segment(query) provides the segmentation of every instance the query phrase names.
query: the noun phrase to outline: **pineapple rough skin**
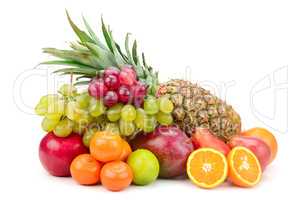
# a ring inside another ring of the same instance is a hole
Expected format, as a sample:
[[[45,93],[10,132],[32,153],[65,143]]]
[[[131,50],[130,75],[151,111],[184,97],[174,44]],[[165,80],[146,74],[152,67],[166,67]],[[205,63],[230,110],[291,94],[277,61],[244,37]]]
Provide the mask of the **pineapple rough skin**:
[[[164,95],[170,95],[171,100],[174,104],[175,108],[173,112],[174,121],[187,135],[191,136],[196,127],[208,128],[219,138],[226,142],[235,135],[240,133],[241,129],[241,120],[239,114],[229,105],[208,91],[188,81],[176,79],[177,80],[171,80],[165,83],[160,85],[157,95],[159,96]]]

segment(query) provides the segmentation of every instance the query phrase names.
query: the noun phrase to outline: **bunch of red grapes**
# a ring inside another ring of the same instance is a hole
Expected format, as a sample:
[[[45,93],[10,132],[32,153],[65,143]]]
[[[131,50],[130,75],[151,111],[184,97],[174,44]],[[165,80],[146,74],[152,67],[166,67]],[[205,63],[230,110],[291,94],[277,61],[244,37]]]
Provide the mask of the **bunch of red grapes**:
[[[102,75],[93,79],[90,83],[88,89],[89,95],[97,99],[102,99],[105,106],[111,107],[118,103],[128,104],[132,104],[136,107],[141,107],[143,104],[145,96],[147,92],[147,88],[146,85],[139,81],[138,81],[136,73],[132,66],[123,66],[120,70],[114,67],[110,67],[104,70]]]

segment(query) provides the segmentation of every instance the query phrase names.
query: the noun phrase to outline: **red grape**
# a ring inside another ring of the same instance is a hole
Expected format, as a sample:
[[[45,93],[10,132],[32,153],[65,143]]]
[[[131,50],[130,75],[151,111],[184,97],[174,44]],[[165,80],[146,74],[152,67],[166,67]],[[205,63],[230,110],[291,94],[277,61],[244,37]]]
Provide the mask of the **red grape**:
[[[142,107],[142,106],[144,102],[144,96],[135,96],[134,99],[133,103],[135,107],[139,108]]]
[[[97,99],[99,99],[106,95],[108,89],[107,88],[104,83],[102,79],[97,79],[99,78],[92,80],[89,84],[88,91],[90,96],[95,97]]]
[[[147,87],[143,83],[139,82],[137,84],[132,87],[133,99],[133,104],[137,107],[141,107],[144,101],[144,99],[146,95],[147,91]]]
[[[119,76],[120,82],[123,85],[131,86],[135,84],[137,80],[136,73],[133,68],[128,66],[124,66],[121,71]]]
[[[119,88],[120,84],[118,77],[115,75],[108,75],[104,77],[104,82],[107,87],[111,90],[115,90]]]
[[[126,104],[127,103],[129,102],[131,98],[131,94],[130,90],[128,86],[123,85],[121,86],[120,87],[118,91],[119,101]]]
[[[126,65],[122,67],[122,71],[126,72],[130,74],[132,74],[130,75],[134,78],[133,79],[137,80],[137,76],[135,71],[133,67],[129,65]]]
[[[104,78],[108,76],[109,75],[114,75],[118,77],[120,72],[119,69],[118,69],[114,67],[109,67],[105,69],[103,75]]]
[[[121,71],[120,74],[119,79],[121,84],[123,85],[132,86],[134,83],[134,78],[129,73]]]
[[[138,82],[133,88],[134,94],[133,92],[134,97],[139,96],[143,96],[143,97],[145,96],[147,92],[147,88],[146,85],[142,84],[144,83]]]
[[[108,91],[106,95],[105,95],[103,100],[105,105],[106,106],[111,107],[116,104],[118,103],[118,94],[117,96],[116,92],[112,91]]]

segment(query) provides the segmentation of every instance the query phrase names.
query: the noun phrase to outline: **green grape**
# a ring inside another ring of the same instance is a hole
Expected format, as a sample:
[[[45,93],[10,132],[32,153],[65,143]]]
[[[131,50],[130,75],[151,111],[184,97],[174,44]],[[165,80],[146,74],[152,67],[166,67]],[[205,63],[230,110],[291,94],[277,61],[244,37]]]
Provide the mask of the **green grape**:
[[[81,110],[81,114],[79,118],[75,120],[77,123],[85,125],[89,124],[93,121],[93,117],[87,112],[89,111]]]
[[[171,125],[173,122],[173,118],[171,114],[167,114],[162,112],[158,112],[160,113],[156,114],[156,118],[159,123],[163,125]]]
[[[119,125],[116,123],[107,123],[105,127],[105,131],[108,131],[115,134],[120,134],[120,132]]]
[[[155,127],[156,129],[157,123],[156,119],[154,115],[147,115],[145,119],[144,120],[144,124],[143,131],[147,133],[154,131]]]
[[[67,103],[65,113],[66,115],[69,119],[74,121],[75,117],[76,119],[75,114],[76,102],[72,101],[71,101]]]
[[[89,96],[87,92],[86,92],[84,93],[83,93],[75,97],[76,102],[81,109],[87,109],[90,103],[90,101],[91,97]]]
[[[73,85],[68,84],[64,84],[60,87],[59,92],[59,93],[63,95],[64,96],[68,96],[66,97],[70,96],[74,96],[77,92],[76,86],[75,88]]]
[[[35,112],[37,115],[44,116],[47,112],[47,107],[48,107],[47,103],[43,103],[39,102],[36,106],[35,108]]]
[[[115,122],[119,120],[121,116],[122,104],[117,104],[112,107],[108,109],[107,113],[107,117],[111,122]]]
[[[69,136],[72,132],[73,124],[73,122],[67,118],[64,118],[66,119],[61,120],[54,129],[54,131],[53,131],[56,136],[61,137],[65,137]]]
[[[135,111],[137,111],[137,113],[135,121],[134,121],[137,128],[142,129],[143,129],[144,125],[144,121],[147,116],[146,112],[141,108],[139,108]]]
[[[155,97],[151,96],[148,96],[144,102],[144,109],[146,113],[150,115],[154,115],[154,114],[158,113],[159,109],[158,103]]]
[[[119,126],[121,135],[124,136],[128,136],[132,135],[135,131],[135,126],[133,122],[128,122],[121,119],[119,122]]]
[[[60,99],[54,99],[50,101],[48,101],[48,105],[47,114],[46,112],[45,117],[50,118],[48,119],[58,120],[64,115],[65,105],[65,104],[64,100]]]
[[[48,94],[50,95],[46,95],[41,97],[39,102],[36,106],[35,109],[35,113],[38,115],[44,116],[47,112],[48,110],[48,105],[49,99],[53,101],[53,99],[59,99],[59,96],[55,94]]]
[[[81,123],[74,123],[73,127],[72,128],[73,132],[80,134],[83,134],[84,133],[86,129],[86,125]]]
[[[85,133],[82,138],[83,143],[88,149],[90,145],[90,142],[92,138],[97,131],[96,129],[88,129]]]
[[[136,111],[134,106],[130,105],[126,105],[122,108],[121,115],[122,120],[126,121],[127,122],[131,122],[135,120],[136,116]]]
[[[48,104],[48,102],[50,102],[56,99],[59,99],[59,96],[56,94],[47,94],[49,95],[42,96],[40,100],[40,103],[44,104]]]
[[[174,106],[171,100],[169,100],[169,98],[165,96],[163,96],[159,98],[159,107],[160,111],[164,113],[169,114],[173,111],[174,107]]]
[[[89,112],[91,116],[96,117],[97,117],[105,113],[106,109],[106,108],[103,103],[102,101],[97,100],[93,98],[92,97],[90,103],[89,108]]]
[[[41,124],[42,128],[45,132],[48,132],[53,131],[56,126],[59,122],[60,121],[55,119],[53,120],[45,117],[42,122]]]
[[[77,121],[77,122],[81,120],[81,119],[84,114],[88,114],[88,112],[87,112],[82,109],[80,109],[75,101],[71,101],[67,103],[66,109],[65,113],[68,118],[73,121]]]

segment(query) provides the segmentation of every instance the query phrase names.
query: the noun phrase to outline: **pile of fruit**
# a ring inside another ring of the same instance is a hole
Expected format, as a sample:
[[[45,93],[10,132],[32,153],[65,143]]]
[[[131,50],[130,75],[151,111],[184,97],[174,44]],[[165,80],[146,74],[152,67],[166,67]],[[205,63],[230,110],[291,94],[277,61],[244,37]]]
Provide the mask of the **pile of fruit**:
[[[60,87],[57,94],[49,94],[41,98],[35,109],[37,114],[44,117],[41,125],[46,134],[40,143],[39,152],[40,160],[45,169],[53,176],[71,176],[78,183],[84,185],[93,185],[101,183],[107,189],[113,191],[119,191],[127,187],[131,184],[142,185],[147,185],[159,178],[189,177],[192,182],[203,188],[212,188],[218,186],[227,179],[237,186],[248,187],[256,185],[261,179],[262,173],[271,162],[275,159],[277,151],[277,143],[275,137],[268,131],[262,128],[254,128],[247,131],[241,132],[241,120],[239,115],[231,106],[201,87],[188,81],[176,79],[160,84],[158,80],[158,74],[147,64],[143,52],[141,60],[138,53],[136,40],[130,48],[129,41],[129,35],[126,36],[124,49],[114,41],[111,30],[102,22],[102,31],[104,42],[100,40],[84,18],[83,19],[87,32],[83,31],[76,26],[67,13],[68,19],[79,41],[70,43],[70,49],[66,50],[45,47],[44,52],[51,55],[57,59],[41,63],[46,65],[64,66],[54,72],[70,76],[70,84],[65,84]]]

